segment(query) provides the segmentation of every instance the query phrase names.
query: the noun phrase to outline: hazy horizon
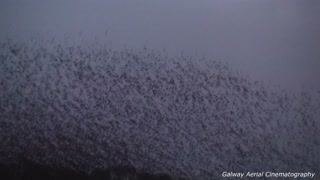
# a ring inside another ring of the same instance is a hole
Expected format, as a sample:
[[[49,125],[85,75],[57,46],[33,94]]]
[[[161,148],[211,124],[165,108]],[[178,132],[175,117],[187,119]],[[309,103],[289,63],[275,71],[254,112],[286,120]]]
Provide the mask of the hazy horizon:
[[[0,39],[8,37],[21,38],[32,36],[43,35],[52,36],[56,38],[75,37],[80,33],[86,38],[103,37],[107,31],[107,41],[111,42],[113,48],[141,48],[145,46],[159,51],[164,50],[170,54],[178,55],[182,54],[203,56],[210,59],[228,62],[231,66],[255,79],[259,79],[286,87],[296,89],[302,86],[320,88],[318,81],[320,74],[320,20],[320,2],[315,0],[303,1],[296,1],[287,0],[283,1],[267,0],[260,1],[250,0],[237,1],[233,0],[171,1],[148,1],[144,0],[132,1],[104,1],[100,0],[86,1],[77,1],[67,0],[49,1],[31,0],[27,1],[16,0],[12,1],[1,1],[0,12]]]

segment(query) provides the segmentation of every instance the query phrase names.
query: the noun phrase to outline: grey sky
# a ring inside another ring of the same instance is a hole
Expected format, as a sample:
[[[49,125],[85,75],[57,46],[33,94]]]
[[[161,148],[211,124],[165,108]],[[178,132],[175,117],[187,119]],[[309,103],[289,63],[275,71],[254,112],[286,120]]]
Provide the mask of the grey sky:
[[[196,53],[200,56],[226,61],[234,67],[256,79],[261,79],[275,83],[280,83],[284,86],[293,87],[303,84],[320,88],[320,59],[320,1],[316,0],[200,0],[164,0],[160,1],[152,0],[114,0],[110,1],[96,0],[58,0],[52,1],[46,0],[1,0],[0,5],[0,38],[7,36],[23,37],[40,33],[46,33],[60,38],[66,35],[76,36],[79,31],[88,37],[100,36],[108,29],[108,41],[112,41],[114,47],[142,48],[145,44],[151,48],[161,50],[165,49],[168,53],[179,54],[183,52],[191,55]]]

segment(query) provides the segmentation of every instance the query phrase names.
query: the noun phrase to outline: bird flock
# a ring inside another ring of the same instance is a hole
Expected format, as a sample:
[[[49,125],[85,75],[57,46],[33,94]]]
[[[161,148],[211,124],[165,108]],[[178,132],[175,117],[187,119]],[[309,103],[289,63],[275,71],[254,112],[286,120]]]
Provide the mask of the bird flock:
[[[128,165],[152,173],[162,173],[194,179],[210,179],[221,176],[224,171],[244,172],[275,171],[301,171],[320,172],[320,140],[319,136],[320,124],[320,92],[312,91],[298,93],[272,88],[263,82],[253,80],[234,70],[228,65],[217,61],[188,56],[170,56],[162,52],[147,49],[137,50],[124,49],[116,50],[97,43],[72,45],[50,39],[41,41],[16,41],[8,39],[0,42],[0,162],[14,163],[22,156],[35,162],[47,165],[57,165],[83,171],[90,172],[97,168],[106,168],[117,165]]]

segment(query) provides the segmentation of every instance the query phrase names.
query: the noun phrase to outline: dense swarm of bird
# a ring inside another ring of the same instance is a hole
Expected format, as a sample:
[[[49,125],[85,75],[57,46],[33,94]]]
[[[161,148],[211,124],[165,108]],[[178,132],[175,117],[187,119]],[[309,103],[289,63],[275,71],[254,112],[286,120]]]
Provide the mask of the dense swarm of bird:
[[[165,173],[195,179],[209,179],[220,176],[223,171],[245,172],[250,171],[320,171],[320,140],[319,136],[320,124],[319,118],[320,106],[319,93],[304,92],[298,95],[285,91],[276,90],[259,81],[253,81],[234,71],[228,65],[215,61],[207,61],[185,56],[172,57],[146,49],[134,51],[128,49],[118,50],[97,45],[67,45],[53,41],[26,43],[9,40],[1,43],[0,62],[0,162],[14,162],[21,155],[38,163],[59,165],[89,172],[97,168],[106,168],[116,165],[128,165],[153,173]]]

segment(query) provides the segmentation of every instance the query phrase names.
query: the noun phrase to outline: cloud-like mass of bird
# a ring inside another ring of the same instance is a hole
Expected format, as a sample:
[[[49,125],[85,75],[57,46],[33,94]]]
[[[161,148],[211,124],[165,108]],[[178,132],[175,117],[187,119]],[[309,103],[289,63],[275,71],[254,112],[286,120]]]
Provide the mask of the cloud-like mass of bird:
[[[116,165],[130,165],[149,172],[164,173],[196,179],[209,179],[213,177],[220,177],[223,171],[247,172],[270,171],[300,171],[320,172],[320,140],[319,136],[320,98],[319,92],[304,92],[298,94],[272,89],[262,82],[248,79],[231,69],[228,65],[214,61],[207,61],[200,58],[187,56],[171,57],[162,52],[146,49],[137,52],[129,49],[115,50],[101,44],[79,45],[68,45],[51,39],[43,41],[17,42],[10,40],[1,42],[0,59],[0,162],[15,162],[20,155],[39,163],[59,165],[79,170],[90,171],[96,168],[105,168]]]

